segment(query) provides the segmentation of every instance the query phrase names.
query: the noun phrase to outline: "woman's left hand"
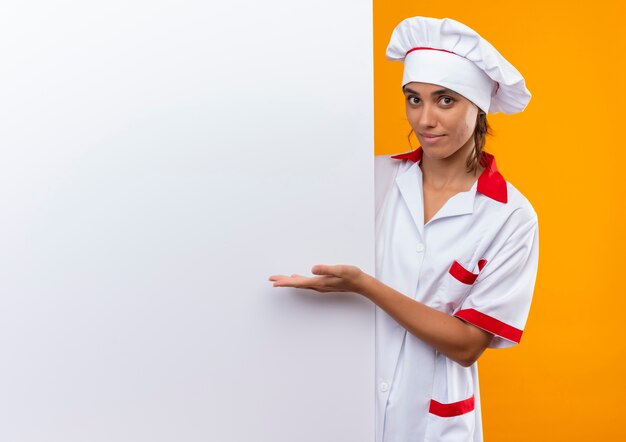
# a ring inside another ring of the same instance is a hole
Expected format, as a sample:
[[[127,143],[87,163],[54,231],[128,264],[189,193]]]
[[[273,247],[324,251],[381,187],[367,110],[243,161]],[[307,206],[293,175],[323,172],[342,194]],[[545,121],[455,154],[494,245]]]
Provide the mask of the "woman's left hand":
[[[324,265],[316,265],[312,267],[311,273],[321,276],[310,277],[294,274],[290,276],[282,275],[273,275],[269,277],[269,281],[274,281],[273,287],[290,287],[310,289],[320,292],[351,292],[360,293],[367,275],[362,270],[355,266],[349,265],[336,265],[332,266]]]

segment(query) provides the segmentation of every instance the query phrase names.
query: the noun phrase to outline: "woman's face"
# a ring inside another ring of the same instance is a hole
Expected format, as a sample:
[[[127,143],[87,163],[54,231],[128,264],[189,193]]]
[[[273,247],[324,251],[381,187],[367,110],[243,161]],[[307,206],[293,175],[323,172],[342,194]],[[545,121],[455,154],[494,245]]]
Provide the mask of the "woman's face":
[[[427,83],[412,82],[405,85],[403,89],[405,96],[407,118],[421,145],[424,154],[434,158],[441,159],[447,158],[455,154],[462,155],[465,159],[474,147],[473,135],[477,119],[478,107],[458,93],[441,86]]]

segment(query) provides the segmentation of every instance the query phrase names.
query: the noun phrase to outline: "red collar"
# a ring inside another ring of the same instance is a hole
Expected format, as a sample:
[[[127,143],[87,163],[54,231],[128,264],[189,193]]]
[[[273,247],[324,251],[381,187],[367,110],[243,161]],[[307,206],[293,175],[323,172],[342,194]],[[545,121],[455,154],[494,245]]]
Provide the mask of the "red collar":
[[[507,203],[507,186],[506,181],[502,175],[498,172],[494,156],[483,151],[483,156],[486,165],[484,171],[478,179],[477,186],[477,191],[486,196],[498,202]],[[417,149],[407,153],[391,156],[391,158],[398,159],[409,159],[414,162],[420,161],[422,156],[422,148],[420,147]]]

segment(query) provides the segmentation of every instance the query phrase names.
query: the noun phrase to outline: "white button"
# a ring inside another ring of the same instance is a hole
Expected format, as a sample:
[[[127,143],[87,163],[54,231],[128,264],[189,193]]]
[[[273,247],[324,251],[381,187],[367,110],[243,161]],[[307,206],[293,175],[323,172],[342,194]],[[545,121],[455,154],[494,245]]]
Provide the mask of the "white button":
[[[417,252],[421,252],[420,253],[424,251],[424,247],[425,248],[423,243],[418,243],[416,247]]]
[[[389,386],[386,382],[382,382],[379,386],[379,387],[382,392],[386,392],[389,388]]]

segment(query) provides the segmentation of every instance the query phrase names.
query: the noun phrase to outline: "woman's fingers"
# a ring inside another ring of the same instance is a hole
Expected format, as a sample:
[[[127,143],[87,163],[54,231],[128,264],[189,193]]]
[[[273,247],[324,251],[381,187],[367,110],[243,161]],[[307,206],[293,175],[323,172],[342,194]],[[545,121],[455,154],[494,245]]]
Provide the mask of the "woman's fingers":
[[[270,281],[277,281],[287,277],[288,276],[282,275],[272,275],[267,279]]]
[[[312,278],[308,278],[301,275],[295,274],[290,275],[292,276],[282,275],[276,275],[270,276],[269,280],[274,282],[274,286],[279,286],[302,287],[306,287],[309,283]]]
[[[311,270],[313,274],[322,275],[326,275],[348,280],[356,277],[362,272],[358,267],[351,265],[314,265]]]
[[[287,278],[301,278],[304,276],[297,274],[292,274],[291,276],[285,275],[271,275],[268,279],[268,280],[273,281],[281,280]]]
[[[273,287],[283,287],[306,288],[316,290],[325,290],[330,291],[334,288],[329,285],[327,277],[307,277],[296,274],[290,276],[282,275],[273,275],[269,277],[269,280],[274,282]]]
[[[332,266],[324,265],[314,265],[311,270],[312,273],[318,275],[331,275],[335,276],[330,267]]]
[[[313,274],[331,276],[341,278],[345,277],[346,269],[351,266],[341,265],[323,265],[314,265],[311,271]]]
[[[274,287],[289,287],[313,289],[320,292],[349,291],[354,291],[357,286],[356,280],[362,274],[361,270],[357,267],[349,265],[327,265],[319,264],[313,266],[311,270],[313,274],[319,276],[308,277],[297,274],[288,275],[273,275],[269,277],[269,281],[274,281]]]

